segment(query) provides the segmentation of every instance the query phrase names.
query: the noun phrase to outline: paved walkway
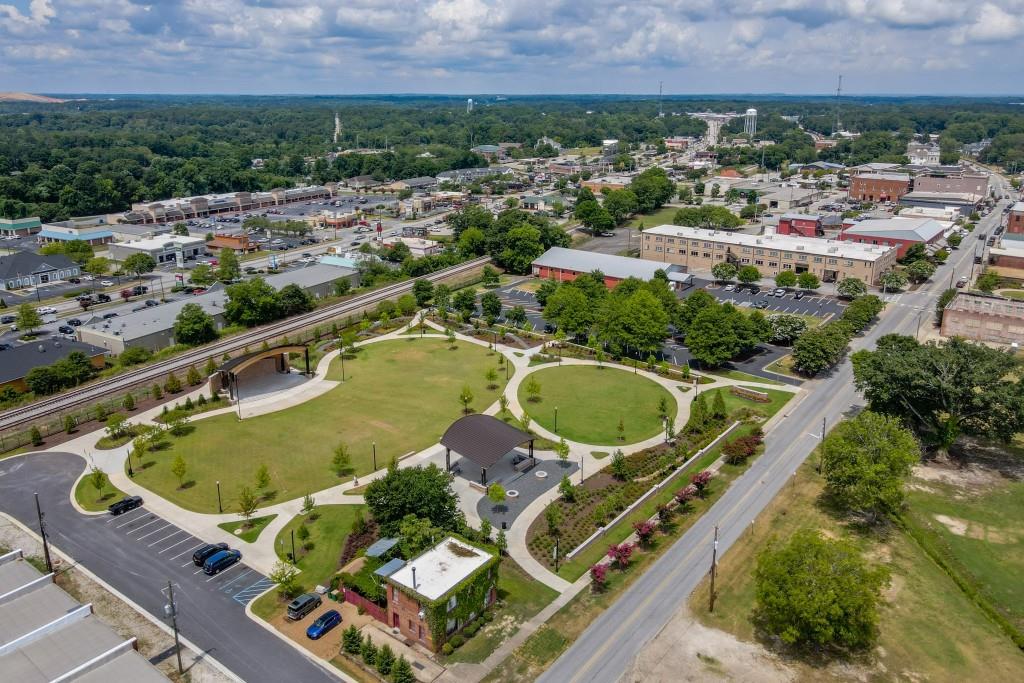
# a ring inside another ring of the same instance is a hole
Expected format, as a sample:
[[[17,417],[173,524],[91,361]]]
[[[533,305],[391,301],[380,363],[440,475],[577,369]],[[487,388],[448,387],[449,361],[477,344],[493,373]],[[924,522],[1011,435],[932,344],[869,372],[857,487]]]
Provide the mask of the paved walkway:
[[[236,537],[217,526],[222,523],[240,520],[236,513],[210,514],[186,510],[136,483],[123,472],[131,444],[109,450],[97,450],[94,446],[103,433],[94,432],[59,445],[58,450],[80,453],[90,462],[107,472],[112,484],[127,494],[143,496],[149,509],[199,537],[215,542],[240,543]],[[325,355],[318,364],[314,375],[305,382],[273,394],[242,400],[240,411],[243,419],[286,409],[320,396],[336,387],[340,382],[327,379],[328,368],[339,352],[335,350]],[[532,576],[559,592],[568,591],[570,584],[533,559],[526,545],[526,533],[530,524],[558,495],[558,487],[553,487],[532,502],[519,514],[507,533],[509,555]],[[269,573],[278,559],[274,546],[276,536],[290,520],[301,512],[302,497],[261,508],[256,515],[277,515],[254,543],[242,545],[247,563],[262,572]],[[495,350],[504,355],[514,372],[505,390],[510,413],[522,416],[523,408],[518,399],[518,389],[525,376],[552,366],[548,363],[530,366],[531,359],[542,347],[521,350],[499,344]],[[381,470],[315,493],[316,504],[362,504],[362,496],[345,494],[350,490],[383,476],[387,469]],[[685,425],[696,391],[680,393],[678,387],[686,383],[634,368],[636,373],[668,389],[677,400],[675,423],[679,428]],[[597,473],[607,462],[593,457],[592,451],[607,451],[610,447],[567,441],[570,448],[570,461],[580,466],[580,481]],[[485,496],[462,477],[455,477],[454,487],[469,524],[479,526],[478,502]],[[414,466],[432,463],[444,467],[444,448],[435,444],[401,460],[401,466]],[[715,378],[715,383],[700,385],[700,391],[736,384],[792,391],[797,388],[720,378]],[[415,320],[408,325],[381,336],[357,342],[361,346],[408,337],[404,332],[417,324]],[[648,439],[619,447],[627,454],[662,443],[664,436],[660,434]],[[131,416],[134,424],[152,424],[162,410],[160,406]],[[194,416],[193,421],[239,411],[239,405],[235,404]],[[446,337],[446,329],[428,319],[425,324],[436,331],[423,336],[440,340]],[[532,421],[531,429],[542,438],[557,441],[560,437]],[[459,342],[491,347],[488,340],[456,333]],[[209,394],[209,388],[205,387],[177,397],[180,404],[189,396],[194,402],[200,394]],[[594,361],[566,358],[560,362],[567,365],[597,365]],[[500,404],[496,402],[481,412],[494,415],[500,412]],[[554,452],[537,451],[540,459],[554,459]],[[605,363],[624,370],[632,368]]]

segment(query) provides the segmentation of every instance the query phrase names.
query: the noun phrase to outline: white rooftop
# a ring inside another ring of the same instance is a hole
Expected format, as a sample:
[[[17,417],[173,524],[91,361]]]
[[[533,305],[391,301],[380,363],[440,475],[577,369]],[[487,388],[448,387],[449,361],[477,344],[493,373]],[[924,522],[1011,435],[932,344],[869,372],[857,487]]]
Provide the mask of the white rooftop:
[[[1018,212],[1024,212],[1024,201],[1018,201],[1011,207],[1011,211]]]
[[[892,237],[890,238],[930,241],[945,231],[945,226],[940,222],[928,217],[913,218],[912,217],[898,217],[868,219],[855,223],[851,226],[843,229],[844,233],[867,236]]]
[[[494,555],[449,536],[436,546],[407,563],[404,567],[390,576],[389,580],[399,585],[410,589],[430,600],[435,600],[442,596],[475,571],[490,561]],[[413,570],[415,570],[415,586],[413,580]]]
[[[205,244],[205,240],[201,237],[197,237],[177,235],[162,235],[157,237],[135,240],[119,243],[120,245],[127,246],[137,249],[148,251],[164,249],[170,244],[179,245],[183,247],[199,244]]]
[[[745,247],[777,249],[825,256],[829,256],[873,262],[880,258],[893,248],[884,246],[790,235],[778,235],[768,228],[763,236],[736,232],[715,231],[685,226],[661,225],[644,230],[644,235],[659,235],[671,237],[705,240]]]
[[[906,181],[910,180],[909,174],[901,173],[873,172],[867,173],[860,173],[853,177],[857,178],[879,180]]]

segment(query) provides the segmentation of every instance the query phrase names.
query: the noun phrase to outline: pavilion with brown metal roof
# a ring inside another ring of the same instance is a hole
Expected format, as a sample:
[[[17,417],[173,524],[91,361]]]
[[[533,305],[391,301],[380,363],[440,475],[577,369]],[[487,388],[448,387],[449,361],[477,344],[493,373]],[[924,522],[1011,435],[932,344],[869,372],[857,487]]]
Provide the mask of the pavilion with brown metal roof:
[[[516,428],[493,416],[482,414],[469,414],[454,422],[443,435],[440,442],[446,449],[446,470],[451,471],[450,455],[453,451],[480,466],[481,470],[481,485],[487,485],[487,470],[524,443],[529,442],[529,459],[534,463],[534,435]]]

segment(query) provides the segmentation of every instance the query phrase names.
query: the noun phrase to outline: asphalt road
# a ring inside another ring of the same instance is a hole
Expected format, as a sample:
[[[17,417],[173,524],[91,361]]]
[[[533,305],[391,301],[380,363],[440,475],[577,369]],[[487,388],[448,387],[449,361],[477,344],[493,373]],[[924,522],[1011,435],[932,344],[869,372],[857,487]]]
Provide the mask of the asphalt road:
[[[39,493],[51,542],[158,619],[162,618],[167,580],[173,581],[178,609],[178,626],[185,637],[248,683],[291,681],[337,683],[337,679],[245,615],[244,609],[248,602],[274,584],[242,562],[210,578],[192,564],[191,553],[204,542],[142,508],[117,517],[107,515],[89,516],[78,513],[69,502],[69,491],[85,465],[82,457],[67,453],[48,453],[8,459],[0,462],[0,508],[34,530],[37,526],[33,492]]]
[[[667,624],[710,569],[715,526],[719,528],[719,553],[724,553],[743,533],[750,533],[752,523],[777,494],[819,442],[824,421],[831,426],[861,406],[862,399],[853,384],[851,364],[847,358],[830,375],[804,384],[809,394],[794,406],[787,407],[784,417],[767,436],[765,452],[685,534],[590,625],[575,642],[538,680],[547,683],[612,683],[620,680],[647,642]],[[872,348],[879,336],[890,333],[917,335],[922,324],[932,318],[935,299],[947,286],[951,277],[971,274],[978,232],[990,233],[1001,217],[1002,202],[938,271],[932,281],[915,291],[886,296],[889,304],[879,321],[867,334],[853,341],[853,349]]]

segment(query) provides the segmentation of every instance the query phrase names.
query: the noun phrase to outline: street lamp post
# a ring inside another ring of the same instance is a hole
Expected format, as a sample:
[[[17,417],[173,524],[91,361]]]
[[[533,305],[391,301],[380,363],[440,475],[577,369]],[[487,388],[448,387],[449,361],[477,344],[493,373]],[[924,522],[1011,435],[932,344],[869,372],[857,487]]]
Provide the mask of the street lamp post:
[[[216,482],[217,495],[218,503],[218,509],[219,513],[223,514],[220,482],[218,479]]]
[[[554,430],[557,434],[558,407],[556,406],[555,406],[554,411]]]
[[[373,442],[372,443],[372,453],[373,469],[375,472],[377,468],[376,463],[376,445],[375,441]]]

